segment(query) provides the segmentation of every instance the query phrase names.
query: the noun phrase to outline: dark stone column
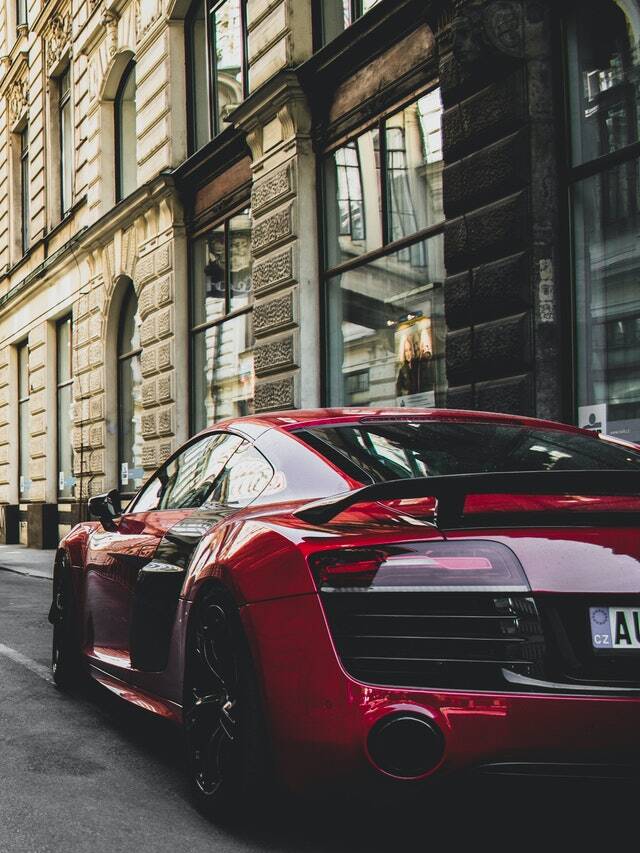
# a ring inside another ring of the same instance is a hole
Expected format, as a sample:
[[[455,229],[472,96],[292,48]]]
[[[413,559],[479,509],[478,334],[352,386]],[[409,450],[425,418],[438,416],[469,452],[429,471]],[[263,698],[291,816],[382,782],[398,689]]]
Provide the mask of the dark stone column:
[[[57,504],[37,503],[28,503],[27,512],[27,546],[31,548],[43,549],[56,547],[58,543],[58,509]]]
[[[556,147],[551,66],[551,41],[548,5],[530,0],[458,0],[438,32],[443,116],[445,236],[447,346],[448,406],[561,417],[559,322],[555,276],[558,234],[558,183],[556,177]]]
[[[0,544],[19,544],[19,505],[4,504],[0,506]]]

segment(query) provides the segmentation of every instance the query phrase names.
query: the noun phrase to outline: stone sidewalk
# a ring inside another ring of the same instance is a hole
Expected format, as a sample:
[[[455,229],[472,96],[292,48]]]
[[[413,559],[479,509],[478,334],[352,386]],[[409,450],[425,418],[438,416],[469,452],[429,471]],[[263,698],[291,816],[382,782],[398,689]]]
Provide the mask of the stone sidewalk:
[[[0,571],[8,571],[46,579],[52,579],[55,549],[41,550],[28,548],[22,545],[0,545]]]

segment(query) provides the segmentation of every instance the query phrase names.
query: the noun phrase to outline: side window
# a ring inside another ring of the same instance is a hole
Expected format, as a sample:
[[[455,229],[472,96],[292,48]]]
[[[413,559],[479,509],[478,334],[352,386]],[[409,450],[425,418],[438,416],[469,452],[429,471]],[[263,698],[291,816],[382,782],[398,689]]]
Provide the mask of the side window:
[[[230,458],[223,472],[218,479],[213,490],[207,499],[207,503],[228,506],[242,507],[247,505],[261,494],[272,479],[274,472],[268,461],[249,442],[243,442],[243,446]]]
[[[132,512],[145,512],[153,510],[174,509],[198,507],[209,499],[217,479],[224,467],[236,450],[243,442],[239,437],[225,433],[215,433],[193,443],[159,470],[144,490],[132,508]]]

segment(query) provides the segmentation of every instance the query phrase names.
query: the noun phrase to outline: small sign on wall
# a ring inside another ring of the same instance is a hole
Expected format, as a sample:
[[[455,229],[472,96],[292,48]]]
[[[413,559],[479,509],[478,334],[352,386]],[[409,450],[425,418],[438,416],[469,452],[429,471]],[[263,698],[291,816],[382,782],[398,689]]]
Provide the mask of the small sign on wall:
[[[129,479],[129,467],[127,462],[123,462],[121,465],[121,472],[120,479],[122,485],[128,485]]]
[[[607,403],[603,404],[596,404],[589,406],[580,406],[578,409],[578,423],[579,427],[599,432],[606,433],[607,429]]]

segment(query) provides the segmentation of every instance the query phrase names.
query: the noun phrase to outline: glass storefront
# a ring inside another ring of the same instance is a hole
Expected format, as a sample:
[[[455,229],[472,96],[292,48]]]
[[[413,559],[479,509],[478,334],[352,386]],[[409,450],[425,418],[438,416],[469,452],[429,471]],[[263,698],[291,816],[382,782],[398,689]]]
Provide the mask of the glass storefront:
[[[627,440],[640,441],[640,301],[639,194],[638,156],[634,145],[639,139],[638,115],[640,4],[634,0],[623,3],[609,1],[578,8],[568,30],[569,83],[572,143],[571,154],[571,194],[577,342],[577,417],[579,425],[595,428]]]
[[[191,243],[191,265],[192,431],[196,432],[224,418],[253,413],[253,346],[250,254],[251,214],[248,207]]]
[[[326,302],[328,339],[328,396],[331,405],[402,406],[444,406],[446,395],[443,238],[441,108],[440,93],[435,89],[328,155],[325,165]]]

